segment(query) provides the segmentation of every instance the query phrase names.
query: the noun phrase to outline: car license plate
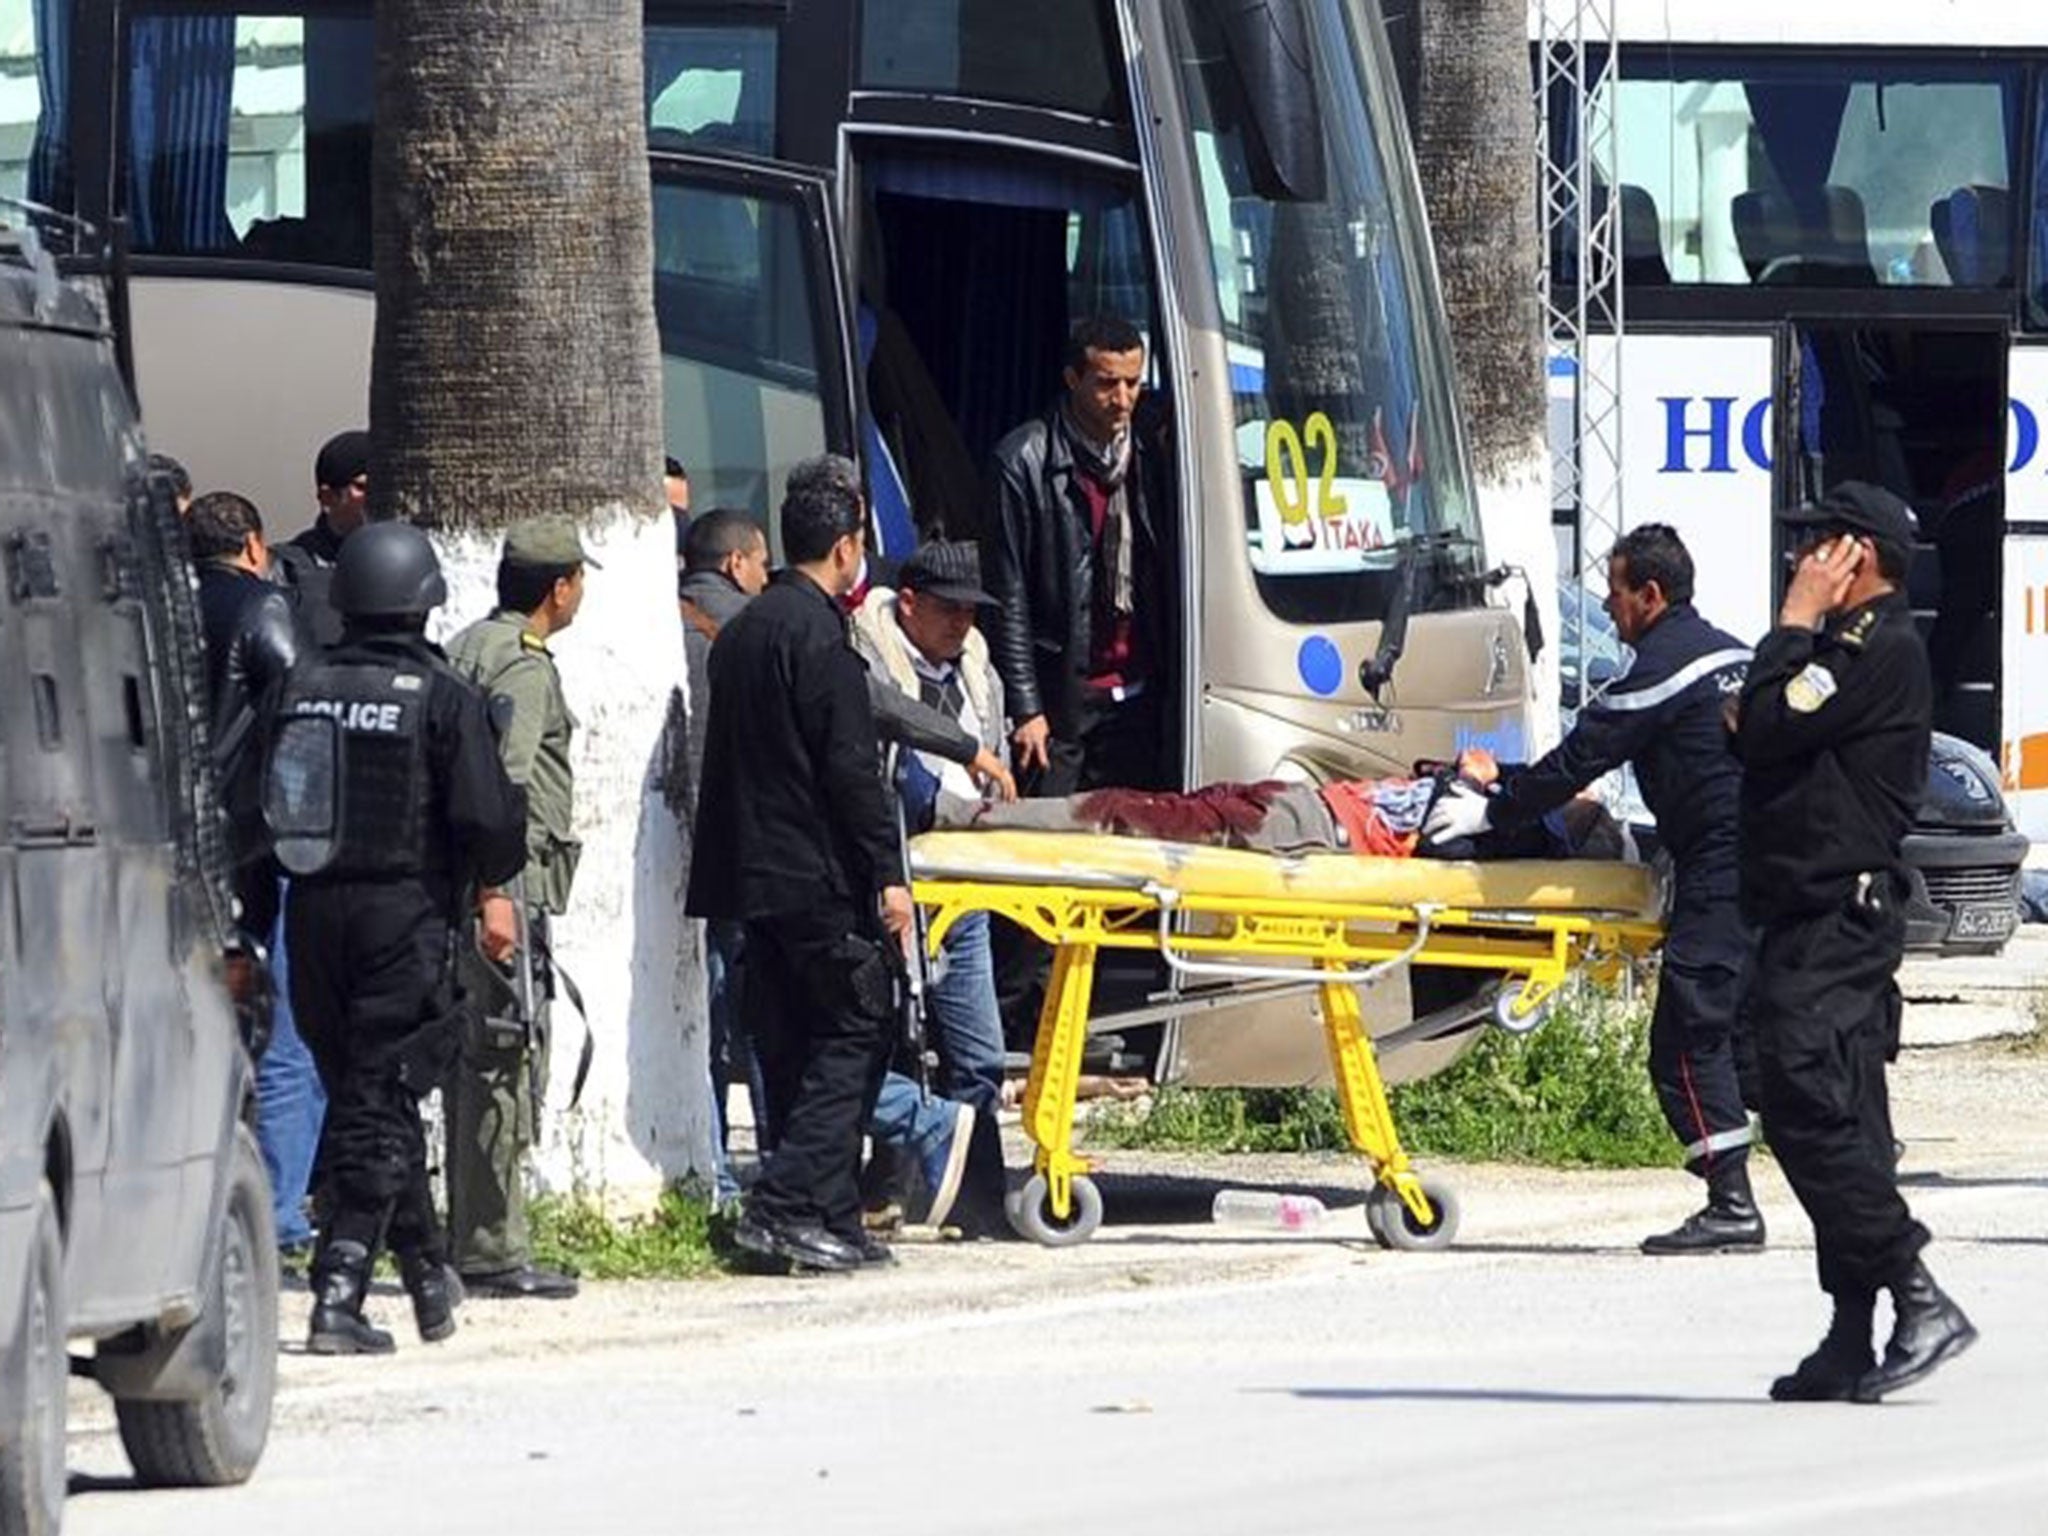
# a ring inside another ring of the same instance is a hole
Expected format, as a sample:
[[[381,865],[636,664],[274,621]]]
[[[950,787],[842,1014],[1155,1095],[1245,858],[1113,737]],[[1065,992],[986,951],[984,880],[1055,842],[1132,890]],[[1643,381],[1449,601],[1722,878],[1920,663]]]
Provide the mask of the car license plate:
[[[1955,939],[2000,939],[2008,937],[2017,925],[2017,909],[1999,906],[1995,907],[1965,907],[1957,911],[1952,922],[1951,937]]]

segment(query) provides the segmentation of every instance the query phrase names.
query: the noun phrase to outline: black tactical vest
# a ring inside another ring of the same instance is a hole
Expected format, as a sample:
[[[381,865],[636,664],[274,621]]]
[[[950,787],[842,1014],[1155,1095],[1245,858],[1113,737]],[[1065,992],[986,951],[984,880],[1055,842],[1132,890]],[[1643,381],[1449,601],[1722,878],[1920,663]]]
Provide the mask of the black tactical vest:
[[[322,661],[300,668],[288,683],[278,712],[275,744],[266,778],[264,804],[277,855],[288,874],[332,879],[378,879],[416,877],[444,869],[448,860],[428,755],[428,705],[435,680],[425,665]]]

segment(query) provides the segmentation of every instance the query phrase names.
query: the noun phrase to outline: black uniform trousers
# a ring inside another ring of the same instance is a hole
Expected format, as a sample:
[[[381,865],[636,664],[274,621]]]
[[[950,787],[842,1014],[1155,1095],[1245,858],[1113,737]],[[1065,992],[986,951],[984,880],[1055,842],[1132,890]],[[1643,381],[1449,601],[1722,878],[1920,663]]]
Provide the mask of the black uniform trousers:
[[[1898,1192],[1885,1071],[1898,1046],[1900,997],[1893,977],[1902,954],[1904,926],[1897,904],[1886,895],[1877,906],[1854,900],[1835,910],[1774,923],[1763,934],[1749,1009],[1756,1034],[1766,1135],[1815,1230],[1820,1286],[1832,1295],[1866,1296],[1893,1283],[1906,1271],[1929,1238]]]
[[[772,1221],[820,1224],[843,1237],[859,1234],[861,1208],[858,1174],[862,1142],[884,1076],[892,1042],[893,973],[883,941],[867,936],[877,925],[846,906],[826,902],[814,910],[748,921],[742,1010],[760,1069],[776,1141],[747,1199],[751,1211]]]
[[[1739,914],[1735,873],[1731,865],[1724,880],[1711,875],[1681,879],[1667,930],[1650,1033],[1650,1073],[1664,1116],[1683,1147],[1687,1169],[1705,1178],[1746,1157],[1750,1139],[1748,1115],[1738,1069],[1738,1044],[1743,1022],[1744,997],[1756,939]]]
[[[320,1158],[324,1209],[323,1244],[341,1240],[359,1241],[374,1254],[385,1240],[399,1256],[443,1260],[445,1245],[433,1207],[420,1105],[422,1086],[431,1083],[432,1063],[405,1066],[430,1026],[455,1039],[445,1026],[449,1000],[447,903],[418,881],[295,882],[287,912],[291,992],[297,1024],[314,1058],[328,1098]]]

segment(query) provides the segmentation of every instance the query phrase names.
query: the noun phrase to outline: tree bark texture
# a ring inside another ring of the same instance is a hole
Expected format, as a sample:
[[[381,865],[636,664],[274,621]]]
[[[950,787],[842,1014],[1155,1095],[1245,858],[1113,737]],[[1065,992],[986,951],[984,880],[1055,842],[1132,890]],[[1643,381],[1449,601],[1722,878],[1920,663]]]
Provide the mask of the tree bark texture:
[[[443,528],[498,527],[517,517],[550,511],[578,517],[620,502],[649,515],[661,508],[660,372],[652,293],[651,200],[642,105],[642,11],[636,0],[378,0],[375,157],[377,322],[371,397],[373,511]]]
[[[575,830],[584,847],[568,909],[553,930],[559,966],[580,984],[598,1050],[580,1114],[551,1116],[535,1155],[540,1181],[628,1199],[653,1195],[664,1180],[710,1171],[713,1126],[705,1060],[705,988],[698,928],[681,915],[685,828],[672,775],[685,680],[674,571],[674,531],[661,490],[661,371],[653,301],[651,189],[643,115],[642,5],[632,0],[379,0],[375,172],[378,312],[372,374],[372,511],[432,527],[450,592],[438,629],[448,633],[491,612],[501,530],[514,519],[547,512],[575,518],[595,562],[576,623],[551,644],[578,727],[574,736]],[[556,1000],[553,1102],[561,1108],[582,1027],[565,998]]]
[[[1520,479],[1533,455],[1543,456],[1546,427],[1543,324],[1536,285],[1540,253],[1534,157],[1535,129],[1525,0],[1427,0],[1423,7],[1417,154],[1456,358],[1456,369],[1475,469],[1481,485]]]

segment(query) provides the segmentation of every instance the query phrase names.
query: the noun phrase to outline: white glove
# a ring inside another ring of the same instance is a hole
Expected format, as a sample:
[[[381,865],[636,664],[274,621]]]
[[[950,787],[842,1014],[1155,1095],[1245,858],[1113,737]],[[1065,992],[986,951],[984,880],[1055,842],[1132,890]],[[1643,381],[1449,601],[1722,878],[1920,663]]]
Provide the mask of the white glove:
[[[1435,801],[1424,823],[1424,842],[1431,844],[1474,838],[1488,830],[1490,823],[1490,801],[1485,792],[1461,782],[1453,785]]]

